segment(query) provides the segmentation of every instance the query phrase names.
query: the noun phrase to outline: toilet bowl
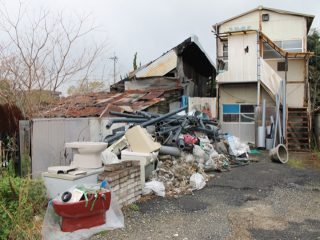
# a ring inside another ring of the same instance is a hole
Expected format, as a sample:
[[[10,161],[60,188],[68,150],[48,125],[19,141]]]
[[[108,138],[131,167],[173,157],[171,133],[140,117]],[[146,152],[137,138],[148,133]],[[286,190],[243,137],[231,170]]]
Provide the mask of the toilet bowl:
[[[101,153],[103,151],[107,148],[108,144],[103,142],[71,142],[69,143],[65,143],[65,147],[67,148],[71,148],[73,152],[73,160],[70,165],[79,168],[83,168],[87,169],[94,168],[99,168],[102,166]]]
[[[82,200],[78,202],[70,203],[65,203],[58,200],[53,200],[53,207],[57,215],[62,216],[61,229],[64,232],[71,232],[75,231],[79,229],[89,228],[101,225],[105,223],[106,219],[106,212],[110,206],[111,196],[111,192],[109,191],[107,192],[99,193],[96,199],[93,194],[88,194],[88,201]]]

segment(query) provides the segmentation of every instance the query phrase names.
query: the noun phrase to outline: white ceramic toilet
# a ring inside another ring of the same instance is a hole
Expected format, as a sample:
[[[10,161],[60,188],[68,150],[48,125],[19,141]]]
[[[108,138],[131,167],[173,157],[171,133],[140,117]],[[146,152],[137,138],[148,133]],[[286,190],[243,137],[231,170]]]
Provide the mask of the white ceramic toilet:
[[[73,152],[73,160],[70,165],[71,166],[73,167],[89,169],[94,168],[102,168],[101,152],[105,150],[107,148],[108,144],[103,142],[71,142],[65,144],[66,149],[67,148],[71,148]]]
[[[75,185],[84,184],[97,184],[97,176],[105,170],[102,166],[101,154],[107,147],[107,143],[99,142],[71,142],[65,144],[65,148],[71,148],[73,153],[73,158],[70,166],[61,166],[49,167],[47,172],[45,172],[42,174],[47,191],[48,197],[53,198],[58,194],[60,194]],[[76,169],[76,171],[72,170]]]

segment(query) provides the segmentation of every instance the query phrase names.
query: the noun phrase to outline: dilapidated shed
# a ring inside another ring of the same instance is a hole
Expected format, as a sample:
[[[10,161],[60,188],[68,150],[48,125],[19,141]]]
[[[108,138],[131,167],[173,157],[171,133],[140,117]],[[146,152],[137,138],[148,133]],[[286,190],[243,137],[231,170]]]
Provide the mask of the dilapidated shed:
[[[214,65],[201,46],[196,36],[192,36],[173,48],[166,52],[158,58],[145,65],[142,66],[131,72],[127,78],[111,86],[111,90],[116,91],[138,90],[145,89],[143,90],[182,88],[181,95],[184,95],[192,97],[215,97],[215,82],[216,70]]]

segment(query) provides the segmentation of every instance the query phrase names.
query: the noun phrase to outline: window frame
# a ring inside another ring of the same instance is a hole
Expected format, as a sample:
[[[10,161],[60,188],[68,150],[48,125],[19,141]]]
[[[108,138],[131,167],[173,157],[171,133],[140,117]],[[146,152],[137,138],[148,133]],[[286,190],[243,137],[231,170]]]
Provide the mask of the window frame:
[[[222,122],[225,124],[254,124],[255,122],[255,110],[256,104],[248,103],[228,103],[226,104],[222,104]],[[233,116],[238,116],[238,120],[236,121],[225,121],[225,116]],[[243,106],[252,106],[252,110],[250,111],[242,111],[241,107]],[[229,109],[226,113],[225,108],[229,106],[233,106],[236,107],[237,105],[238,110],[233,109]],[[252,118],[252,120],[250,121],[242,121],[243,117],[250,117],[248,116],[249,114]]]

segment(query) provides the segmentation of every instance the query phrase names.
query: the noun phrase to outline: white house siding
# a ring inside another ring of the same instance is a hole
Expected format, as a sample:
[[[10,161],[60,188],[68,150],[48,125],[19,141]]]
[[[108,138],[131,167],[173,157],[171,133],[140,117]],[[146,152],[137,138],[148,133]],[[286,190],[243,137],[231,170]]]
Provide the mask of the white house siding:
[[[261,14],[268,13],[269,15],[269,21],[265,22],[262,22],[262,32],[267,35],[270,39],[274,41],[287,40],[296,40],[300,39],[303,40],[304,51],[306,51],[306,43],[307,27],[306,18],[301,16],[288,15],[286,14],[281,14],[274,12],[264,10]]]
[[[287,82],[304,82],[305,80],[304,74],[305,70],[305,61],[301,59],[289,59],[288,63]],[[271,67],[274,71],[276,71],[279,76],[283,79],[285,79],[285,72],[280,71],[277,71],[277,63],[280,61],[285,61],[282,59],[276,59],[268,60],[270,59],[266,60],[265,60]]]
[[[245,15],[236,19],[229,21],[220,26],[220,30],[219,33],[222,33],[231,31],[235,31],[240,30],[245,28],[246,29],[258,30],[259,26],[259,15],[258,11],[257,11]]]

